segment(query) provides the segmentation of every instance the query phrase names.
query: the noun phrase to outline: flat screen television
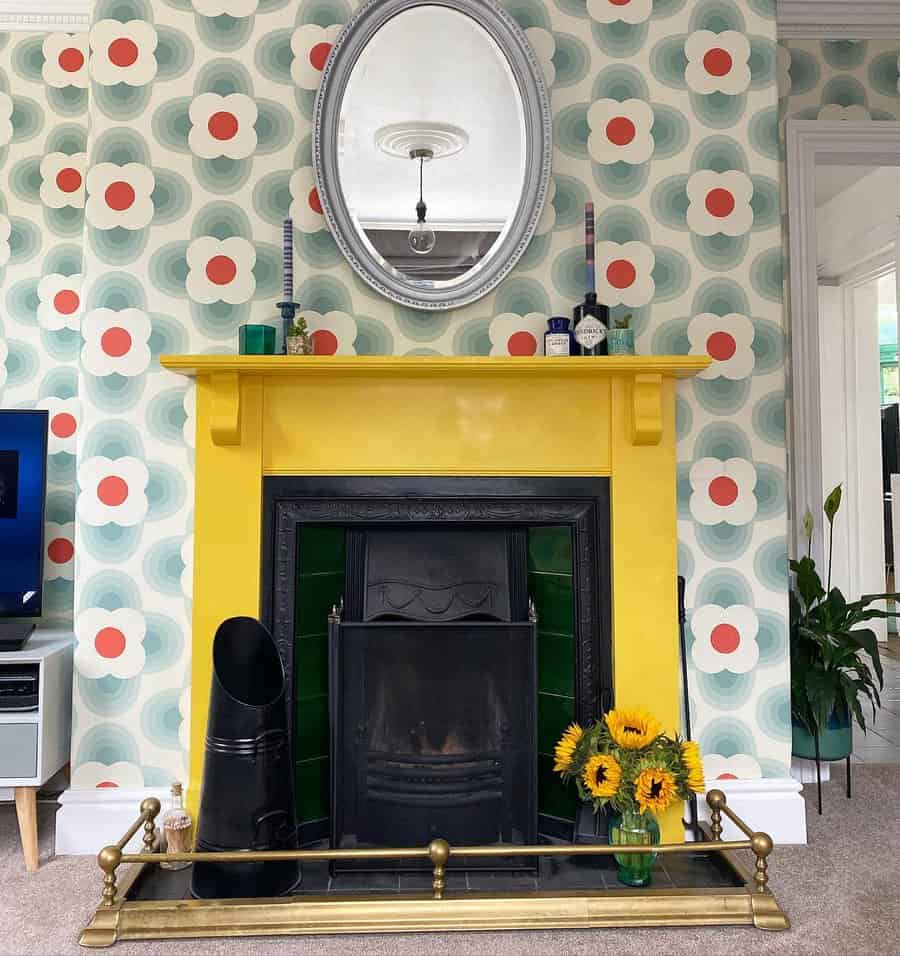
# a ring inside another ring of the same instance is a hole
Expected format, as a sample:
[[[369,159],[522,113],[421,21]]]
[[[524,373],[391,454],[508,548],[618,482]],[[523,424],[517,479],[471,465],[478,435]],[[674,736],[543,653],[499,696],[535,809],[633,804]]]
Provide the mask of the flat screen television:
[[[44,546],[44,520],[46,477],[48,412],[38,410],[0,409],[0,651],[20,648],[34,630],[34,620],[42,614]]]

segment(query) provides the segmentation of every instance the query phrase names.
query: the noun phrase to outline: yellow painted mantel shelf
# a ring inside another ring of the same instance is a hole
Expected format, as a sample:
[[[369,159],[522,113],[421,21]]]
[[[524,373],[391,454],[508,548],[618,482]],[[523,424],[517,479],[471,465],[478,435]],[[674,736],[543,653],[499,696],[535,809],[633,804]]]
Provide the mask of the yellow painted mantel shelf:
[[[569,380],[623,378],[627,381],[631,414],[630,434],[633,445],[644,446],[659,444],[663,431],[663,381],[667,378],[690,378],[709,366],[710,360],[704,356],[613,356],[600,358],[562,357],[328,356],[254,356],[207,354],[162,356],[161,364],[169,370],[190,376],[207,378],[213,390],[213,405],[209,423],[212,442],[220,446],[241,444],[241,381],[260,377],[268,380],[313,376],[345,380],[349,378],[367,379],[385,377],[409,379],[429,379],[450,378],[460,381],[489,378],[526,377],[563,383]]]

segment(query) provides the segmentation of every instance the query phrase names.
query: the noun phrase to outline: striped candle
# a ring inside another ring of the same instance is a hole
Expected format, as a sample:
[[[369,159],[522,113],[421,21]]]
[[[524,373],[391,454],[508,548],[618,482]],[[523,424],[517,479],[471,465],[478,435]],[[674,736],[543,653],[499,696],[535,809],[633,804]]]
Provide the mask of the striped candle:
[[[585,203],[585,253],[586,275],[586,293],[596,292],[595,242],[595,232],[594,203]]]
[[[293,220],[289,218],[283,222],[283,296],[284,302],[292,302],[294,295],[293,260]]]

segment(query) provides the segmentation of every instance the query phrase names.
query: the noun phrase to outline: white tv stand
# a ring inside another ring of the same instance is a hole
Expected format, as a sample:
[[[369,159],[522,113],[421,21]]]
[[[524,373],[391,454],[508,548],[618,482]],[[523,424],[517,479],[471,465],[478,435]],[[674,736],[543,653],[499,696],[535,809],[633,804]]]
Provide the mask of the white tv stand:
[[[26,869],[36,871],[39,862],[37,828],[36,797],[39,788],[69,762],[71,715],[73,640],[71,632],[62,630],[38,629],[22,650],[10,652],[0,652],[0,668],[30,663],[39,665],[38,710],[0,712],[0,788],[13,788]]]

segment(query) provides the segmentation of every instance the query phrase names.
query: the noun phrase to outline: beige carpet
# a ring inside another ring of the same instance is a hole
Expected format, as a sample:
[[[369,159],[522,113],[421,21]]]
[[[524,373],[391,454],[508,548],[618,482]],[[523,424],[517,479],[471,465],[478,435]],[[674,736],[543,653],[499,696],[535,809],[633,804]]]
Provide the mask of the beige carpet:
[[[770,868],[773,890],[794,924],[790,933],[768,934],[749,928],[662,930],[603,930],[570,932],[510,933],[391,936],[178,941],[166,943],[120,943],[110,952],[123,954],[185,954],[189,956],[305,953],[325,956],[427,954],[503,954],[601,955],[698,954],[705,956],[744,956],[750,954],[826,954],[833,956],[900,953],[900,765],[854,765],[854,800],[845,800],[839,780],[825,785],[825,816],[809,815],[811,841],[809,847],[777,849]],[[37,875],[24,874],[12,806],[0,807],[0,953],[48,956],[88,952],[77,947],[76,938],[99,896],[100,881],[94,861],[84,858],[50,859],[51,808],[43,814],[43,864]]]

